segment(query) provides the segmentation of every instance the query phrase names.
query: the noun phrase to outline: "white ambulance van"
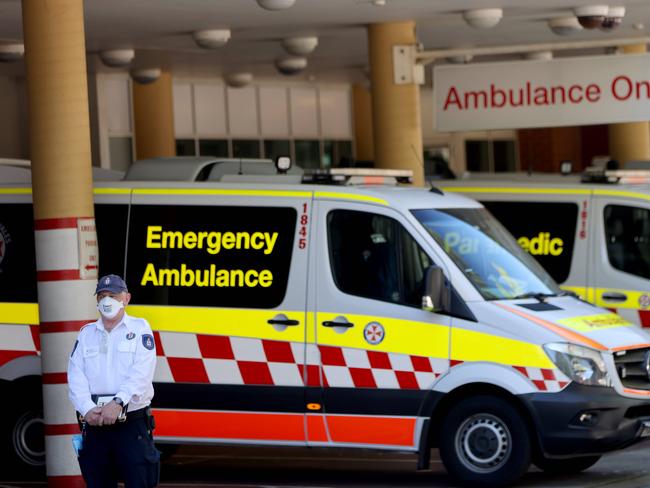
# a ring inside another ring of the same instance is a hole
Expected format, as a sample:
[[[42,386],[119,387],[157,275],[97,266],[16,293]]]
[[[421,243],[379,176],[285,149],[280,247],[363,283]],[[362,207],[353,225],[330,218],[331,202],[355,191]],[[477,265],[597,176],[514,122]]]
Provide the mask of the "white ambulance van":
[[[101,273],[125,274],[133,299],[127,313],[147,318],[154,330],[157,356],[154,407],[159,442],[375,449],[417,453],[419,469],[427,468],[431,448],[438,448],[446,468],[458,481],[475,486],[501,486],[520,477],[532,462],[546,471],[578,472],[596,463],[603,453],[633,445],[650,435],[650,337],[626,319],[566,294],[480,203],[457,194],[389,185],[358,185],[210,182],[202,182],[125,182],[96,184],[95,195]],[[17,424],[11,425],[16,457],[29,463],[29,412],[35,408],[26,388],[38,383],[38,323],[30,188],[8,185],[0,188],[0,232],[3,252],[0,264],[0,376],[6,396],[15,400]],[[345,173],[315,176],[316,180],[333,181],[347,178]],[[355,174],[364,183],[379,183],[387,178]],[[128,364],[133,358],[127,347],[120,360]]]
[[[572,290],[590,302],[613,311],[631,322],[643,327],[650,327],[650,171],[605,171],[591,170],[581,176],[537,175],[531,177],[521,174],[495,180],[480,176],[464,180],[440,182],[440,187],[447,191],[460,193],[479,200],[515,237],[521,246],[538,261],[563,289]]]

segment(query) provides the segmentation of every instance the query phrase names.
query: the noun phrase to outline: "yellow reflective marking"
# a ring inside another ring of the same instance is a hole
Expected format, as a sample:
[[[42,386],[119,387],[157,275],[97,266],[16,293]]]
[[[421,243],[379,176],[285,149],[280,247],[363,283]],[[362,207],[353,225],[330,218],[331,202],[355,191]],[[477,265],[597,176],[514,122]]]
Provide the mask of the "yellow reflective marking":
[[[0,188],[0,194],[31,194],[31,188]]]
[[[34,325],[39,324],[38,303],[18,303],[2,302],[0,305],[0,319],[3,324],[25,324]]]
[[[358,201],[363,201],[367,202],[378,203],[382,205],[388,205],[388,202],[386,200],[371,196],[354,194],[333,192],[325,192],[315,191],[315,198],[332,199],[338,199]]]
[[[129,305],[127,311],[130,315],[145,318],[154,330],[172,332],[230,336],[255,338],[284,341],[304,342],[304,323],[305,313],[301,311],[269,310],[235,309],[195,307],[158,306],[139,305]],[[283,313],[290,319],[299,321],[300,325],[287,327],[284,331],[279,331],[266,322],[279,313]]]
[[[109,194],[130,194],[132,190],[133,189],[127,188],[94,188],[93,192],[98,195]]]
[[[640,302],[650,302],[650,291],[644,291],[610,288],[602,288],[571,286],[566,286],[562,285],[563,289],[571,290],[577,293],[587,301],[603,308],[615,308],[634,309],[643,310],[650,309],[650,307],[642,307]],[[603,300],[602,293],[609,293],[614,292],[626,295],[626,301],[616,302]]]
[[[593,190],[587,189],[576,189],[554,188],[538,188],[516,187],[451,187],[441,186],[442,190],[453,192],[476,193],[511,193],[534,194],[571,194],[584,195],[591,194]]]
[[[589,332],[606,329],[622,327],[630,327],[635,325],[613,313],[607,313],[605,314],[599,314],[584,316],[580,316],[557,320],[558,323],[562,325],[581,332]]]
[[[517,340],[465,329],[453,328],[451,344],[451,359],[463,361],[480,361],[497,363],[507,365],[553,369],[556,367],[550,360],[541,346]]]
[[[317,317],[317,332],[318,344],[370,350],[442,358],[449,358],[449,327],[438,324],[411,321],[386,317],[368,316],[363,315],[324,313],[318,312]],[[367,342],[364,337],[364,327],[371,322],[378,322],[384,327],[385,337],[379,344],[373,345]],[[330,321],[343,314],[355,326],[339,334],[334,328],[321,326],[323,321]]]
[[[634,192],[625,191],[609,190],[604,190],[598,189],[593,192],[598,195],[611,196],[623,197],[637,199],[646,200],[650,200],[650,195]]]
[[[263,190],[224,189],[190,189],[186,188],[170,189],[140,188],[133,189],[133,193],[139,195],[201,195],[224,196],[247,196],[270,197],[282,197],[311,198],[313,193],[307,191],[285,191]]]

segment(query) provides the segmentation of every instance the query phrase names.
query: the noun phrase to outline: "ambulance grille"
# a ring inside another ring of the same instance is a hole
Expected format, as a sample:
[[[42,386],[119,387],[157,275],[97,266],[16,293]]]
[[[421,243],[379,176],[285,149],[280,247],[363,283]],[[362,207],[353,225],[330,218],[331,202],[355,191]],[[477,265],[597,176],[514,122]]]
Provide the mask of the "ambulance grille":
[[[642,348],[638,349],[623,351],[619,351],[615,353],[614,358],[618,374],[624,387],[646,390],[650,390],[650,378],[649,374],[650,366],[650,348]]]

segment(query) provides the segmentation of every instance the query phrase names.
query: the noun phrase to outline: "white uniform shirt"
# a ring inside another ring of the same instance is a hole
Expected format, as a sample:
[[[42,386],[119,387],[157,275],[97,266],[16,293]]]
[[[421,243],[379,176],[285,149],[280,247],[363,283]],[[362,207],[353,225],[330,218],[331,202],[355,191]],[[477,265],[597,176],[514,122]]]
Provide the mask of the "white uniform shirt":
[[[122,321],[109,332],[105,329],[101,318],[95,322],[88,324],[81,329],[69,361],[68,371],[69,397],[77,411],[84,415],[97,405],[91,399],[92,394],[104,395],[115,394],[128,406],[128,411],[138,410],[149,405],[154,393],[152,383],[156,362],[155,344],[151,328],[145,319],[129,317],[125,312]]]

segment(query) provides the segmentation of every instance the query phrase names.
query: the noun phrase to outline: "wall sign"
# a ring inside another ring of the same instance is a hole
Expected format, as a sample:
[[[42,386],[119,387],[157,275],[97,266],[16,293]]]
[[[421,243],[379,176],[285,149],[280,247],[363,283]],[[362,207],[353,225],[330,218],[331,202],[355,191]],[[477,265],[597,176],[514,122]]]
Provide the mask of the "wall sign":
[[[650,120],[650,54],[566,58],[546,61],[524,61],[474,64],[459,66],[446,65],[433,67],[434,115],[434,126],[437,131],[458,131],[569,126]]]

